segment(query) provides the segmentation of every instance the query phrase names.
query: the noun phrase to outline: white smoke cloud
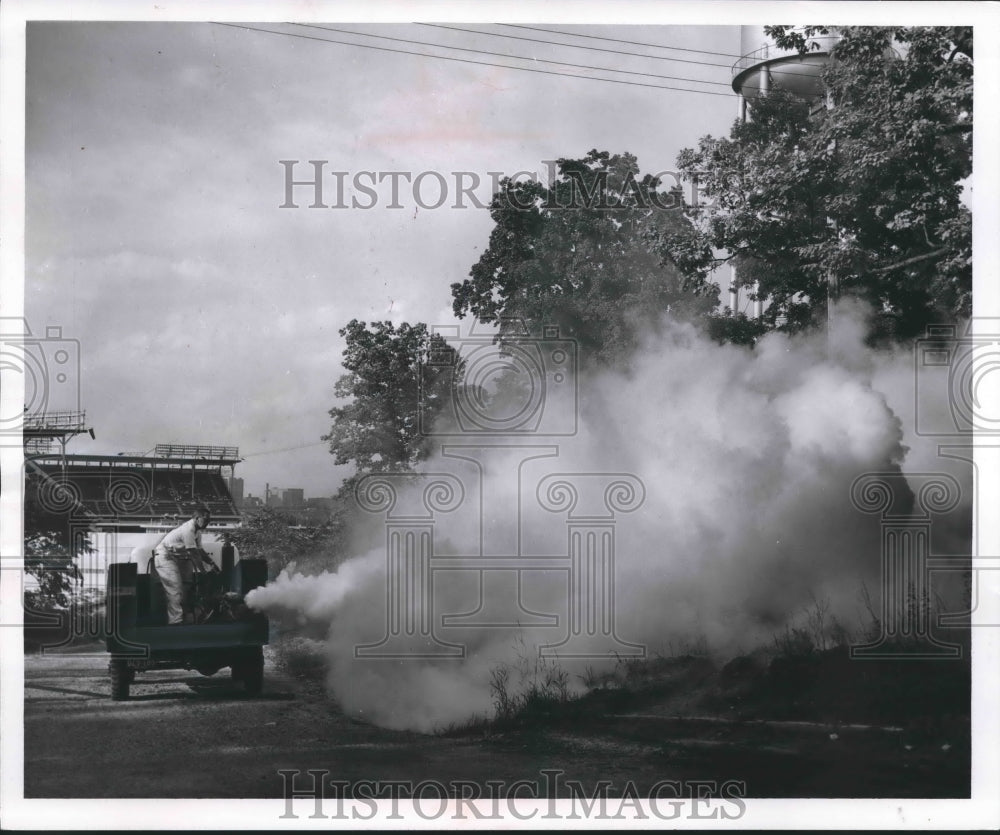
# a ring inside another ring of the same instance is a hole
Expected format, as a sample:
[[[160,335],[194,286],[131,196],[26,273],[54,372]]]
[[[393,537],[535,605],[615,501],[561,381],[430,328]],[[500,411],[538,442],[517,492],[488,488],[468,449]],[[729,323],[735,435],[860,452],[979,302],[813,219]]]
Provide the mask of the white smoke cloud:
[[[627,374],[606,372],[580,382],[580,429],[575,437],[558,439],[558,454],[519,465],[523,452],[494,449],[483,468],[484,489],[478,491],[476,466],[444,454],[427,461],[425,471],[454,473],[466,489],[460,508],[436,520],[434,555],[478,555],[481,542],[504,544],[505,552],[564,557],[568,550],[565,517],[539,508],[534,485],[548,473],[631,473],[645,486],[645,501],[636,512],[618,515],[615,529],[615,633],[622,640],[663,654],[697,640],[729,655],[768,641],[815,600],[830,601],[830,612],[849,628],[857,626],[861,584],[877,590],[880,562],[880,518],[853,507],[849,490],[856,477],[867,472],[952,472],[961,482],[966,503],[945,527],[950,548],[968,548],[969,467],[937,459],[936,444],[913,433],[914,372],[911,352],[874,352],[863,346],[864,310],[847,303],[840,308],[833,333],[800,337],[769,334],[754,351],[711,343],[688,327],[671,325],[648,342]],[[466,647],[463,659],[357,659],[355,647],[376,643],[387,633],[386,536],[381,529],[369,552],[315,578],[287,572],[248,599],[255,608],[326,632],[330,691],[346,711],[385,726],[427,731],[492,713],[491,672],[501,665],[530,672],[538,668],[537,646],[556,644],[565,633],[572,594],[565,571],[525,571],[519,593],[514,572],[434,571],[433,629],[439,640]],[[477,608],[481,575],[485,583],[483,611],[509,622],[531,622],[530,612],[557,614],[560,626],[484,627],[441,625],[441,615],[468,612]],[[571,690],[580,691],[585,667],[598,672],[614,667],[615,657],[559,660]],[[544,445],[552,438],[530,438]]]

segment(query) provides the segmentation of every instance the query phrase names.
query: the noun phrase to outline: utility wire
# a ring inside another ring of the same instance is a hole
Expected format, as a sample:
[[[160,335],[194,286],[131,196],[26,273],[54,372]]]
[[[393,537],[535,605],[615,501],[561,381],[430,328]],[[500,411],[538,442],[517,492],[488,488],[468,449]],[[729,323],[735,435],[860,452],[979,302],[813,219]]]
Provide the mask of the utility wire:
[[[646,54],[607,48],[564,43],[553,41],[508,34],[483,31],[441,24],[419,23],[417,25],[462,32],[491,37],[498,37],[570,48],[643,58],[662,61],[670,61],[731,69],[731,64],[724,64],[716,62],[697,61],[684,58],[674,58],[663,56],[653,56]]]
[[[379,35],[311,24],[304,24],[296,23],[292,25],[358,36],[374,38],[416,45],[447,49],[518,60],[522,60],[581,69],[604,71],[669,80],[699,83],[731,88],[730,83],[633,71],[600,66],[585,65],[527,56],[512,55],[485,50]]]
[[[571,78],[624,85],[725,97],[729,98],[733,94],[687,88],[607,78],[514,66],[449,56],[433,55],[422,52],[338,40],[238,24],[213,21],[215,25],[245,30],[310,40],[325,43],[330,43],[380,51],[485,66]]]
[[[701,61],[685,58],[676,58],[652,55],[605,48],[566,43],[493,32],[489,32],[440,24],[418,23],[417,25],[462,32],[491,37],[496,37],[519,40],[555,46],[643,58],[651,60],[666,61],[706,66],[721,67],[729,70],[733,70],[733,65],[714,62]],[[812,78],[816,77],[811,73],[797,72],[782,68],[782,74],[804,76]]]
[[[291,451],[319,446],[326,446],[328,442],[320,441],[301,444],[284,448],[265,450],[244,454],[243,460],[255,457]]]
[[[580,33],[568,32],[524,25],[510,24],[495,24],[507,28],[511,28],[535,31],[550,34],[555,34],[631,45],[712,55],[723,57],[742,58],[741,54],[704,50],[659,44],[619,39]]]

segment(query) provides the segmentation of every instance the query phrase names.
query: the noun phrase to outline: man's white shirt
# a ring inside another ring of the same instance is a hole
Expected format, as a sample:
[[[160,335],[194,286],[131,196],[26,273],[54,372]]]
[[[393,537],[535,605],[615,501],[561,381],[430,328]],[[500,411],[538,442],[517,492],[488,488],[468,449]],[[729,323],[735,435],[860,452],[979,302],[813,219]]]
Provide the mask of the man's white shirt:
[[[156,548],[157,552],[181,551],[188,549],[202,549],[202,531],[196,527],[196,521],[192,519],[167,533]]]

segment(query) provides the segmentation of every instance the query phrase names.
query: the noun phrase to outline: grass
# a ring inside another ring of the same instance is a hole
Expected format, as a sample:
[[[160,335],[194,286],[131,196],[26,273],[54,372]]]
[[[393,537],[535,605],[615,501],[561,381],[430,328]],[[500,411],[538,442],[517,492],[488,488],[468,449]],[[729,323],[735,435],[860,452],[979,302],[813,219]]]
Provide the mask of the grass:
[[[499,727],[514,725],[528,725],[551,719],[566,711],[571,700],[569,675],[553,661],[528,652],[522,634],[515,641],[515,660],[514,664],[502,663],[491,669],[490,689],[494,712],[493,725]]]
[[[703,638],[677,645],[667,644],[667,653],[641,659],[620,657],[610,670],[591,666],[573,678],[552,659],[533,657],[520,637],[515,647],[515,662],[496,665],[489,674],[493,716],[479,717],[443,730],[447,735],[488,735],[596,722],[607,716],[650,709],[676,715],[710,714],[732,718],[903,725],[913,729],[967,722],[970,710],[969,630],[937,631],[941,640],[956,642],[964,651],[958,660],[913,661],[912,651],[924,645],[922,635],[908,633],[884,642],[881,649],[898,657],[852,659],[851,648],[882,637],[882,623],[866,589],[861,589],[865,610],[856,629],[850,630],[832,614],[829,601],[813,597],[806,607],[767,642],[720,665]],[[905,610],[891,614],[897,623],[936,623],[941,603],[911,594],[904,604]]]
[[[714,655],[703,636],[681,642],[665,641],[664,652],[645,658],[619,658],[609,667],[591,666],[574,675],[562,667],[558,659],[540,657],[519,634],[510,654],[513,660],[496,664],[489,672],[490,715],[477,715],[438,729],[440,735],[491,738],[514,732],[536,732],[551,727],[586,726],[610,716],[653,709],[671,715],[712,715],[734,719],[790,719],[811,721],[926,726],[967,721],[970,712],[968,630],[952,630],[941,637],[961,643],[964,656],[958,661],[916,662],[904,660],[920,641],[919,635],[896,636],[881,648],[899,653],[903,659],[852,660],[849,647],[870,643],[883,634],[880,615],[866,589],[861,590],[863,610],[853,631],[832,616],[830,602],[814,597],[798,615],[756,648],[727,659]],[[271,646],[280,669],[293,677],[322,683],[327,670],[324,643],[287,632],[277,635]],[[910,594],[902,611],[891,615],[898,623],[934,623],[942,610],[940,602]]]

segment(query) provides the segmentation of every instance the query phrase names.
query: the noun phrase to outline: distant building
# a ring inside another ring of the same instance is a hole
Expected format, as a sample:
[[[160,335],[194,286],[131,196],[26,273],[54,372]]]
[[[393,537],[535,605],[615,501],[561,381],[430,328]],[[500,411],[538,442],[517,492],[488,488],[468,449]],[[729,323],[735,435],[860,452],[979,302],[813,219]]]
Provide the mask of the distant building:
[[[289,488],[281,491],[281,506],[286,509],[296,509],[305,506],[304,490],[301,488]]]
[[[307,510],[320,512],[324,511],[328,513],[332,512],[334,505],[334,499],[327,497],[317,497],[313,498],[309,498],[305,500],[305,506]]]
[[[243,478],[231,477],[227,480],[228,485],[233,501],[237,508],[242,508],[244,503],[244,482]]]
[[[253,512],[265,506],[280,511],[302,525],[317,525],[329,520],[335,508],[335,500],[330,497],[305,497],[303,488],[278,488],[267,485],[266,490],[266,499],[248,494],[242,498],[241,510],[245,513]]]

